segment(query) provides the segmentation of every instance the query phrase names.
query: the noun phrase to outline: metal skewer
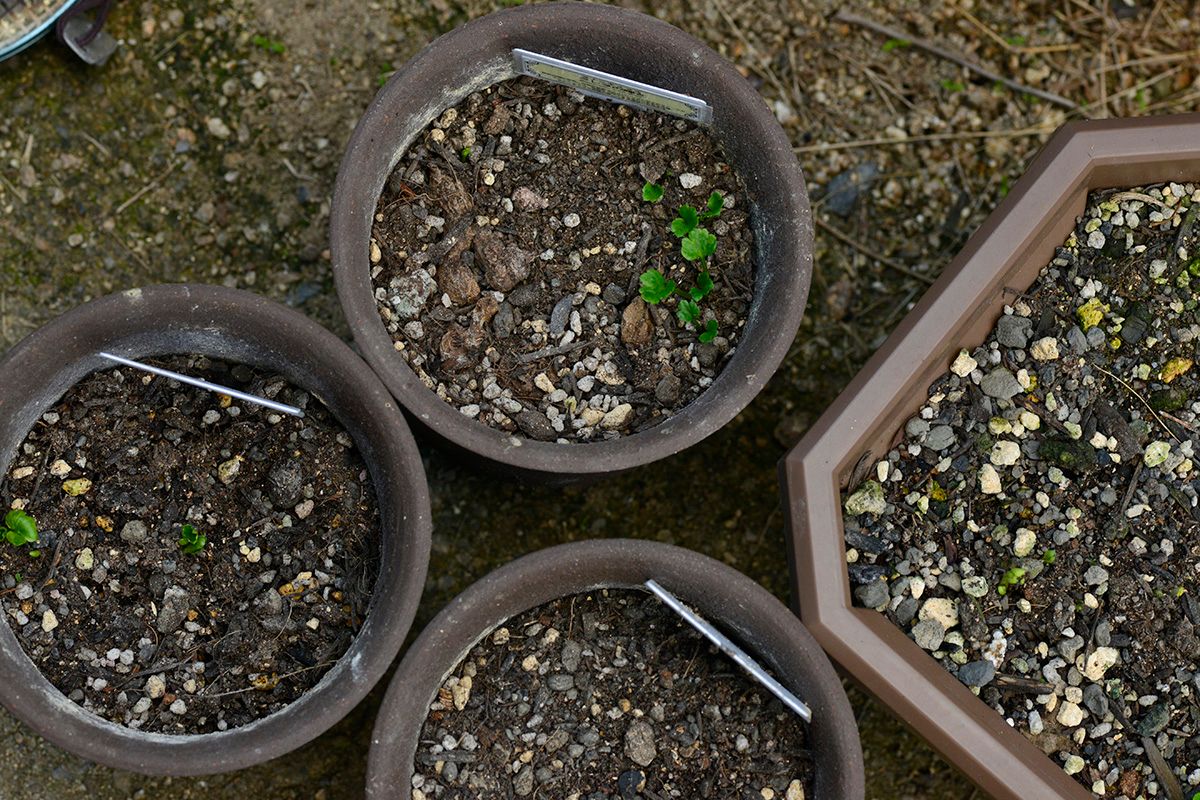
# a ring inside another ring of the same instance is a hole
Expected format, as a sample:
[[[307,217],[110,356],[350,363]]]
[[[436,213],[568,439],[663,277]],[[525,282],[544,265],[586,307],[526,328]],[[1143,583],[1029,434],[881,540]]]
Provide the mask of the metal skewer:
[[[764,670],[755,660],[713,626],[694,612],[654,580],[645,581],[645,586],[664,603],[737,663],[747,672],[806,722],[812,722],[812,710],[801,700]]]
[[[182,383],[229,396],[250,403],[258,405],[283,413],[298,417],[305,417],[302,409],[216,384],[207,381],[104,352],[97,353],[105,359],[149,373],[176,380]]]

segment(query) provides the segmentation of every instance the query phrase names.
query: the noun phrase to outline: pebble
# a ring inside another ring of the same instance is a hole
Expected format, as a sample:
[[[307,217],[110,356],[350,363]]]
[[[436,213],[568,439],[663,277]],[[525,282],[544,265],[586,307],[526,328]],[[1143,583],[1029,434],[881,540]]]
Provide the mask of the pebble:
[[[940,452],[951,446],[955,440],[955,435],[953,429],[949,426],[944,425],[933,427],[926,436],[925,445],[931,449]]]
[[[918,622],[912,629],[911,634],[916,643],[925,650],[934,651],[941,647],[944,640],[945,630],[940,623],[933,619],[925,619]]]
[[[980,492],[991,495],[1002,493],[1002,486],[1001,479],[994,466],[990,464],[985,464],[980,468],[979,475]]]
[[[959,670],[958,674],[959,680],[967,686],[976,687],[983,687],[992,681],[995,675],[995,667],[991,662],[984,660],[965,663]]]
[[[1022,392],[1020,384],[1014,375],[1008,370],[1002,367],[994,369],[985,375],[980,383],[980,387],[984,394],[993,398],[1007,400]]]
[[[628,403],[621,403],[613,408],[605,414],[600,423],[601,427],[610,430],[615,430],[620,428],[626,424],[632,411],[632,405]]]
[[[969,354],[967,350],[962,349],[951,365],[950,370],[956,375],[964,378],[970,375],[974,370],[978,368],[978,362]]]
[[[1099,647],[1088,656],[1083,673],[1089,680],[1098,682],[1103,679],[1106,672],[1119,661],[1119,651],[1111,647]]]
[[[997,321],[995,334],[997,341],[1003,346],[1011,348],[1022,349],[1026,347],[1034,325],[1029,318],[1013,315],[1004,315]]]
[[[1014,442],[1006,440],[1001,440],[994,444],[990,454],[990,460],[993,465],[1000,466],[1011,466],[1016,464],[1020,459],[1021,453],[1019,445]]]
[[[625,754],[635,763],[643,767],[650,765],[654,760],[657,754],[655,743],[655,736],[653,727],[643,719],[636,719],[631,722],[626,731],[624,739],[624,746]]]
[[[703,181],[702,177],[696,174],[688,172],[680,174],[679,181],[682,188],[687,189],[692,189],[700,186]]]
[[[1070,702],[1064,702],[1059,708],[1056,718],[1059,724],[1069,727],[1076,727],[1082,723],[1084,714],[1082,709],[1074,703]]]
[[[887,501],[881,484],[873,480],[868,480],[863,482],[859,489],[849,496],[845,502],[846,513],[851,516],[856,516],[866,513],[877,515],[883,514],[887,508]]]
[[[1053,361],[1059,359],[1058,341],[1053,337],[1043,337],[1035,342],[1030,349],[1030,353],[1031,357],[1038,361]]]
[[[76,556],[74,563],[77,569],[84,571],[90,571],[94,565],[94,555],[91,548],[83,548]]]
[[[147,679],[144,688],[147,695],[153,699],[157,699],[163,696],[166,691],[166,684],[164,678],[158,674],[154,674]]]
[[[53,610],[47,609],[43,614],[41,622],[41,627],[44,632],[49,633],[58,627],[59,623],[58,619]]]
[[[145,523],[139,520],[131,520],[124,525],[121,530],[119,536],[124,541],[135,545],[143,543],[148,539],[148,529]]]
[[[1017,557],[1024,557],[1029,555],[1033,550],[1036,544],[1036,535],[1033,531],[1026,528],[1019,528],[1014,538],[1013,551]]]
[[[581,222],[581,219],[579,215],[575,213],[569,213],[564,215],[562,219],[563,225],[568,228],[575,228],[579,226]]]
[[[959,621],[958,603],[950,598],[939,598],[928,599],[922,606],[918,615],[921,620],[931,619],[939,622],[944,629],[948,630],[958,625]]]

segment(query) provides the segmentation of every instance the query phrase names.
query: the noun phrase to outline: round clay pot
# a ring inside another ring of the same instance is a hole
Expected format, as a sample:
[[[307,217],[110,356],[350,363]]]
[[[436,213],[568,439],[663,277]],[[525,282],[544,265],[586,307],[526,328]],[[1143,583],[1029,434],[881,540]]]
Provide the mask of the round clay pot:
[[[400,411],[373,373],[340,339],[299,313],[250,293],[211,286],[172,285],[135,289],[101,298],[68,312],[24,339],[0,360],[0,380],[7,389],[0,395],[0,473],[6,473],[12,456],[36,420],[73,385],[89,373],[114,366],[96,353],[103,350],[134,359],[191,352],[274,371],[321,399],[356,442],[376,489],[381,516],[381,564],[365,622],[349,649],[315,687],[280,712],[227,731],[193,735],[171,735],[138,731],[112,723],[68,700],[27,657],[6,621],[0,623],[0,702],[39,734],[81,757],[118,768],[153,774],[194,775],[239,769],[277,757],[312,740],[346,715],[383,675],[401,647],[418,606],[428,565],[431,525],[427,485],[420,456]]]
[[[772,671],[780,681],[813,708],[810,739],[816,768],[814,797],[823,800],[861,800],[864,796],[864,767],[856,721],[841,682],[823,651],[793,613],[753,580],[716,560],[683,548],[643,540],[613,539],[573,543],[550,548],[524,557],[489,574],[458,596],[429,624],[408,651],[394,675],[375,724],[368,761],[367,800],[391,800],[410,791],[417,743],[431,704],[446,678],[477,643],[507,620],[557,598],[601,588],[639,588],[651,577],[739,642],[750,655]]]
[[[796,334],[806,302],[812,268],[812,221],[804,180],[789,141],[758,93],[726,60],[699,41],[668,24],[639,12],[592,3],[557,2],[503,10],[483,17],[439,38],[398,71],[379,93],[354,132],[338,174],[332,210],[331,245],[337,291],[360,351],[411,416],[445,445],[469,457],[472,464],[534,479],[562,482],[615,473],[655,461],[695,445],[730,421],[756,396],[784,358]],[[568,444],[536,441],[508,434],[468,418],[430,391],[397,353],[376,307],[370,274],[369,247],[376,205],[389,175],[409,145],[434,118],[475,91],[515,76],[511,50],[521,48],[701,98],[713,107],[712,135],[723,144],[731,166],[741,176],[751,201],[750,219],[755,239],[756,273],[754,298],[735,353],[710,387],[680,412],[651,429],[614,440]]]

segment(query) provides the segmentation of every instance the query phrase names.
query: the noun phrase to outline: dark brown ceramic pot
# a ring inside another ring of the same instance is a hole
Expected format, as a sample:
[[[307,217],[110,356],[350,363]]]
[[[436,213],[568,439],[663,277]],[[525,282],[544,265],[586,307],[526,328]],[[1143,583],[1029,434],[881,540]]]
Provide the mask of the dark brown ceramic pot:
[[[339,171],[332,210],[331,241],[337,291],[359,349],[414,421],[474,465],[501,473],[559,483],[616,473],[656,461],[698,443],[730,421],[758,394],[784,358],[795,336],[806,302],[812,268],[812,222],[804,180],[788,139],[758,93],[726,60],[697,40],[669,24],[637,12],[599,4],[558,2],[505,10],[488,15],[439,38],[398,71],[377,96],[355,130]],[[746,187],[755,242],[755,294],[736,352],[710,387],[682,411],[652,429],[615,440],[580,444],[561,444],[516,437],[466,417],[427,388],[396,351],[377,310],[370,273],[369,248],[376,205],[386,181],[412,140],[438,115],[473,92],[515,76],[512,49],[522,48],[703,99],[714,109],[711,128]]]
[[[816,768],[814,797],[824,800],[861,800],[864,795],[864,771],[858,729],[842,684],[822,650],[790,610],[754,581],[718,561],[686,549],[648,541],[613,539],[571,543],[531,554],[492,572],[457,597],[430,623],[409,650],[393,678],[374,728],[368,763],[367,800],[391,800],[410,791],[419,734],[441,685],[476,643],[508,619],[558,598],[601,588],[638,588],[652,578],[738,641],[750,655],[773,671],[780,681],[810,705],[813,713],[809,742]]]
[[[188,775],[236,770],[279,756],[312,740],[347,714],[383,675],[400,648],[411,625],[424,585],[430,549],[430,508],[422,461],[401,413],[377,377],[340,339],[299,313],[250,293],[210,286],[172,285],[135,289],[104,297],[68,312],[24,339],[0,360],[0,380],[7,390],[0,394],[0,474],[6,473],[14,453],[34,423],[73,385],[91,372],[113,366],[96,354],[102,350],[133,359],[194,353],[277,372],[322,400],[355,441],[374,483],[381,514],[381,565],[364,624],[348,650],[313,689],[281,711],[236,729],[197,735],[171,735],[142,732],[109,722],[70,701],[41,674],[24,652],[7,622],[0,622],[0,702],[39,734],[65,749],[90,760],[142,773]]]

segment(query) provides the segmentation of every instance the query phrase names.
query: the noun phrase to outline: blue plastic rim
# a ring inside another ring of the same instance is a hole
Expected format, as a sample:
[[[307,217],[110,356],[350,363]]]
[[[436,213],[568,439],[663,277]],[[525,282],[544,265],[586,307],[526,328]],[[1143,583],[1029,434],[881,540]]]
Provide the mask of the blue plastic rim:
[[[32,29],[11,42],[0,42],[0,62],[18,53],[32,45],[48,32],[56,22],[73,4],[73,0],[63,0],[55,11],[48,18]]]

